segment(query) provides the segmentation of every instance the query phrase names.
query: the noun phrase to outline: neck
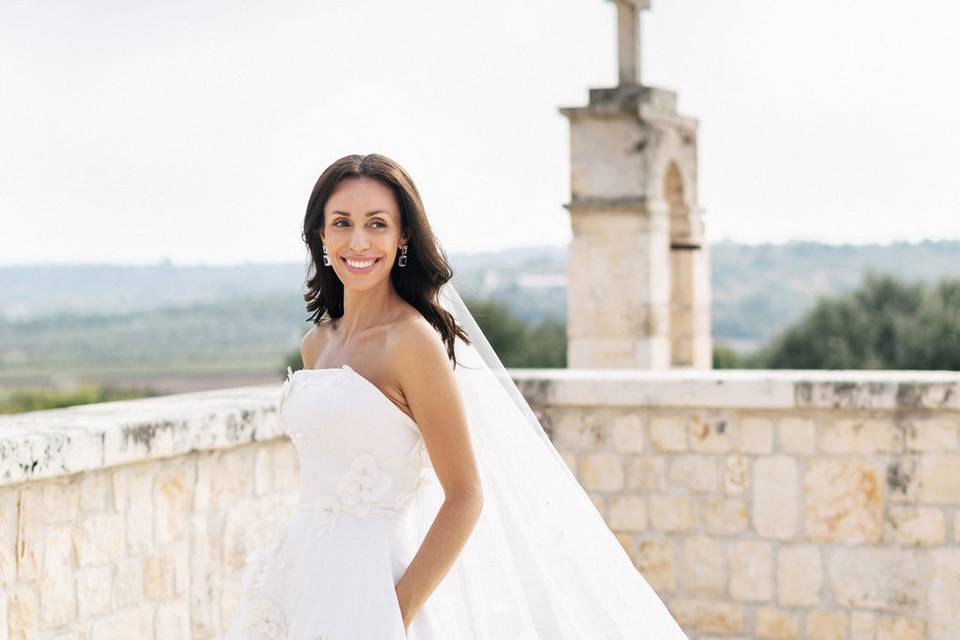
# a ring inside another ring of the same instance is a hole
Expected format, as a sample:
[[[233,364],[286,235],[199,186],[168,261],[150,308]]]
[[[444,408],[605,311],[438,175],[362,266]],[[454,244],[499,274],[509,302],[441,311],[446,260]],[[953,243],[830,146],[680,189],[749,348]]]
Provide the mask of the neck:
[[[344,312],[342,317],[338,319],[336,328],[345,340],[370,327],[381,323],[396,306],[399,301],[399,296],[394,289],[388,277],[381,285],[369,289],[359,290],[344,288],[343,308]]]

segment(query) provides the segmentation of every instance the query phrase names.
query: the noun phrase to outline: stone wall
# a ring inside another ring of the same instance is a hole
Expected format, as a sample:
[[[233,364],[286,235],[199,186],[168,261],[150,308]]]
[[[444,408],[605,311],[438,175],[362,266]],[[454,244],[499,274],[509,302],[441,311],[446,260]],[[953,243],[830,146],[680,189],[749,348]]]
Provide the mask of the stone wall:
[[[957,639],[960,630],[960,374],[767,372],[516,371],[515,377],[554,440],[637,565],[693,639],[725,638]],[[237,601],[242,560],[254,546],[274,534],[296,502],[297,467],[291,445],[277,430],[275,407],[279,385],[178,395],[0,417],[0,639],[68,640],[217,638]]]
[[[692,638],[735,638],[834,640],[958,640],[960,630],[960,375],[875,372],[737,372],[628,375],[619,385],[604,377],[565,372],[547,389],[522,381],[556,444],[635,563]]]

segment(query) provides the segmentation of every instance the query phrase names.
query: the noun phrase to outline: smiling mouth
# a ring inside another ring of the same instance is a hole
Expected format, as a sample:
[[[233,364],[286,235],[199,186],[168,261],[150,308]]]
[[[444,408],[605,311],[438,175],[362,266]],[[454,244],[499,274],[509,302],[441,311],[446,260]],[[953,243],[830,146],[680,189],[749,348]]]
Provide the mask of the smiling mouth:
[[[341,260],[351,272],[362,273],[370,271],[379,262],[381,258],[377,258],[372,260],[358,261],[360,260],[349,260],[345,257],[341,257]]]

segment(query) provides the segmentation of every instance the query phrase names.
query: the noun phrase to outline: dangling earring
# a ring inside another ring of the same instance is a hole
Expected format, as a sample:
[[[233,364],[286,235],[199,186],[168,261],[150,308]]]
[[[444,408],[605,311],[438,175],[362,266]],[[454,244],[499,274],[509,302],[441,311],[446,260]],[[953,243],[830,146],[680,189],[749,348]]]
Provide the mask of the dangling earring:
[[[401,255],[398,261],[398,266],[402,268],[406,266],[407,258],[407,245],[401,246]]]
[[[327,249],[325,245],[322,245],[323,256],[323,260],[324,266],[331,266],[332,263],[331,263]]]

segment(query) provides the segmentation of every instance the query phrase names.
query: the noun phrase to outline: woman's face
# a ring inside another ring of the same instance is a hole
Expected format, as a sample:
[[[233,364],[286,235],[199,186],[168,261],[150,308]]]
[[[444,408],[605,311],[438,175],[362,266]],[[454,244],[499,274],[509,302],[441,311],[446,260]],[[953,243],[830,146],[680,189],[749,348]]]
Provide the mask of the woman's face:
[[[340,182],[326,203],[324,211],[324,227],[320,234],[335,272],[345,287],[367,289],[388,277],[401,242],[399,210],[391,189],[374,179],[361,177],[347,179]],[[349,257],[353,265],[346,263]]]

